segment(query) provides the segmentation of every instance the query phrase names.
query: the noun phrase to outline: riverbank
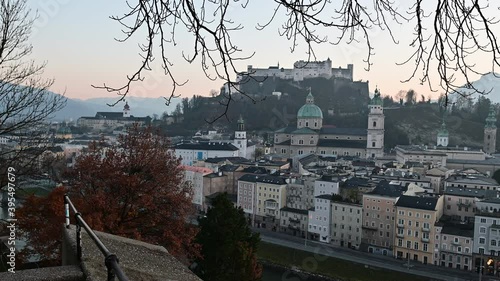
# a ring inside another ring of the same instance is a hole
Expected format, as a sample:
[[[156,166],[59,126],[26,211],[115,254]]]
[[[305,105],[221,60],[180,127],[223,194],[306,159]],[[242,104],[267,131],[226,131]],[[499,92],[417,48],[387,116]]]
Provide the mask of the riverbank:
[[[263,261],[266,265],[279,266],[287,269],[282,273],[290,276],[300,270],[302,273],[303,277],[309,276],[321,278],[317,280],[345,281],[398,281],[402,280],[409,281],[420,281],[429,280],[427,278],[395,271],[376,268],[323,255],[285,247],[261,241],[259,247],[257,254],[259,259]],[[297,280],[314,280],[312,279],[299,277]]]

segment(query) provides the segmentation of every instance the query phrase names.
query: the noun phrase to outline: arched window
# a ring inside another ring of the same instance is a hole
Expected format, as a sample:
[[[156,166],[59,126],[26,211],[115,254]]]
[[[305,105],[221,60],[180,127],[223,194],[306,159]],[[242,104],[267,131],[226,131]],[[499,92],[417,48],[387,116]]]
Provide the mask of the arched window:
[[[490,140],[490,135],[489,136],[488,134],[487,139]]]
[[[376,121],[373,121],[373,127],[376,127]]]
[[[307,120],[305,123],[306,128],[307,127],[309,126]]]

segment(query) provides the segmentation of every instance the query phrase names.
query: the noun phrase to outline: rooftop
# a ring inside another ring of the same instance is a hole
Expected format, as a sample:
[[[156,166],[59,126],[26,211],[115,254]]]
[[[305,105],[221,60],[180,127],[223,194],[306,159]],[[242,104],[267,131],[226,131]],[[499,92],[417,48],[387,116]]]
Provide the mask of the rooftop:
[[[308,210],[299,209],[287,207],[285,207],[281,209],[281,211],[286,212],[296,213],[299,214],[306,215],[308,214]]]
[[[377,195],[395,198],[401,196],[407,189],[407,187],[405,186],[391,184],[385,180],[381,180],[383,181],[380,181],[372,192],[368,193],[369,194],[373,195]]]
[[[182,143],[175,146],[175,149],[197,150],[215,150],[232,151],[236,151],[239,149],[230,143],[220,142],[197,142],[195,143]]]
[[[449,195],[466,197],[483,198],[492,198],[497,196],[497,191],[491,190],[487,190],[471,188],[448,187],[447,187],[444,192],[445,195]]]
[[[396,206],[417,209],[433,211],[436,209],[437,201],[438,203],[438,198],[434,197],[428,197],[410,196],[402,195],[402,197],[401,195],[396,203]]]
[[[328,127],[324,127],[320,129],[320,134],[333,135],[347,135],[366,136],[367,134],[367,129],[363,128],[344,128]]]

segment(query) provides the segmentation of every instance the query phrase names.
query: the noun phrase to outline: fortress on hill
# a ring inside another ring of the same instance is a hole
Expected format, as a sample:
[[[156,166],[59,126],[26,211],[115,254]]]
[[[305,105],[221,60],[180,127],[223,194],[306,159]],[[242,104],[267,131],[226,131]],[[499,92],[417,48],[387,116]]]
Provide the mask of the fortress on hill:
[[[326,61],[312,61],[308,62],[302,60],[294,62],[293,69],[286,69],[282,67],[280,69],[279,62],[277,66],[271,66],[266,69],[264,68],[255,68],[251,65],[248,65],[246,73],[238,74],[237,81],[241,81],[245,76],[249,75],[259,77],[273,77],[297,81],[302,81],[305,79],[321,77],[329,79],[330,78],[344,78],[353,81],[353,64],[348,64],[346,68],[338,67],[340,68],[332,68],[332,62],[329,57]]]

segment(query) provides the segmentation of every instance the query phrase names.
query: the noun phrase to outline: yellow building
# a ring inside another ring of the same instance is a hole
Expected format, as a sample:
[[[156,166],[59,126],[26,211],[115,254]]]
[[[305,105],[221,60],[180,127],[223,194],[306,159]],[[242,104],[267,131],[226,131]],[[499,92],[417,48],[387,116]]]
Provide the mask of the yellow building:
[[[258,178],[256,187],[257,199],[256,197],[257,207],[254,211],[256,216],[255,222],[262,227],[271,228],[278,228],[280,216],[280,209],[286,206],[286,187],[287,183],[283,177],[275,176],[264,176]]]
[[[435,241],[436,233],[435,224],[443,214],[443,197],[428,197],[410,196],[402,195],[396,203],[396,231],[394,243],[394,254],[397,258],[419,262],[425,264],[434,264],[437,262],[434,255],[435,249]]]

